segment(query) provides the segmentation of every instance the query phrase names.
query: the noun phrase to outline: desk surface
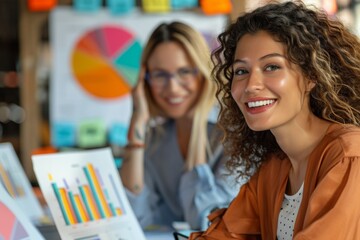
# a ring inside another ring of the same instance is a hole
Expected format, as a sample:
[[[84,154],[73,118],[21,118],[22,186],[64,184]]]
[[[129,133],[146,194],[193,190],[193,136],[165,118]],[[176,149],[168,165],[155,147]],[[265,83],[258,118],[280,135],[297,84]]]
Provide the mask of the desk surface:
[[[46,240],[61,240],[61,239],[55,225],[46,225],[42,226],[37,226],[38,229],[43,236]],[[147,240],[174,240],[173,233],[174,232],[156,231],[145,231],[145,235]]]
[[[147,240],[174,240],[173,232],[155,232],[149,231],[151,232],[145,231],[145,236]]]

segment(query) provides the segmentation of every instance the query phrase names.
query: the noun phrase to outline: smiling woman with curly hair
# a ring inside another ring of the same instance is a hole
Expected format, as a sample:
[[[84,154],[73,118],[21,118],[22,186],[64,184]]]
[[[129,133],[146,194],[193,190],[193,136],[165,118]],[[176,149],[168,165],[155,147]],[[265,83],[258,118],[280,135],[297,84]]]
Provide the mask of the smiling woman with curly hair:
[[[192,239],[360,239],[359,223],[360,219],[360,190],[359,186],[360,176],[360,40],[348,30],[337,20],[331,19],[321,10],[307,7],[302,2],[286,2],[284,3],[272,3],[254,10],[241,16],[219,36],[220,46],[212,55],[215,66],[213,71],[218,87],[217,96],[221,102],[220,123],[225,133],[224,141],[225,151],[230,157],[228,167],[238,176],[250,176],[253,168],[257,170],[229,207],[218,211],[208,217],[213,222],[206,232],[191,234]]]

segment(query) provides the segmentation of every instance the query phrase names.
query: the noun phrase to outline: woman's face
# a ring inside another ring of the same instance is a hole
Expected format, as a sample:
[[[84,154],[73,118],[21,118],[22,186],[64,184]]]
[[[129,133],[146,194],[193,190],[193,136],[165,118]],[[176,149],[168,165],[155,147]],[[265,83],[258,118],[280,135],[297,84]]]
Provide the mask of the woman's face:
[[[233,70],[234,74],[232,82],[231,91],[233,97],[243,114],[248,125],[254,131],[272,130],[285,125],[297,124],[308,119],[310,112],[308,104],[309,95],[307,93],[314,85],[311,81],[306,81],[302,75],[299,67],[289,62],[286,56],[286,50],[283,44],[274,40],[272,36],[264,31],[260,31],[254,34],[247,34],[242,37],[237,44],[233,66]]]
[[[148,60],[148,68],[150,91],[155,101],[168,117],[176,119],[189,116],[201,93],[203,80],[198,73],[187,54],[184,50],[181,45],[175,42],[165,42],[157,46]]]

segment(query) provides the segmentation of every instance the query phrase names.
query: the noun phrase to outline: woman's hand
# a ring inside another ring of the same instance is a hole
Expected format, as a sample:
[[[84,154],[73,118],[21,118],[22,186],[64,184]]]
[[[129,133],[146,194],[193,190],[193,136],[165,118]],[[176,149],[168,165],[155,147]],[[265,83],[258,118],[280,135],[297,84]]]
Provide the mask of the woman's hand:
[[[123,183],[126,188],[135,194],[137,194],[141,192],[144,186],[144,155],[145,139],[146,129],[147,123],[150,117],[148,105],[146,98],[145,91],[145,74],[146,70],[145,66],[142,66],[139,73],[138,81],[136,85],[132,91],[133,107],[133,111],[131,119],[130,126],[128,132],[128,144],[125,150],[126,150],[124,160],[121,168],[120,169],[120,175]]]
[[[134,87],[132,91],[133,107],[133,117],[137,117],[137,120],[141,121],[146,124],[150,117],[148,105],[145,94],[145,79],[146,69],[144,65],[142,65],[139,74],[138,81],[135,87]]]
[[[132,91],[133,107],[133,111],[129,130],[128,137],[128,143],[143,143],[145,140],[145,134],[146,126],[149,120],[150,116],[149,109],[145,93],[145,81],[146,67],[142,64],[139,74],[138,80],[136,85]]]

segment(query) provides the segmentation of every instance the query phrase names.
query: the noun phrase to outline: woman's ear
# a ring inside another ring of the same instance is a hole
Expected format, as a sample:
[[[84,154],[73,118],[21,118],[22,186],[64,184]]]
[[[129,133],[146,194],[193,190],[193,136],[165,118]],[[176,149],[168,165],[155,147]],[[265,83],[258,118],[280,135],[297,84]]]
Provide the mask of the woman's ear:
[[[310,92],[316,85],[316,81],[312,80],[308,80],[307,83],[306,88],[306,92]]]

